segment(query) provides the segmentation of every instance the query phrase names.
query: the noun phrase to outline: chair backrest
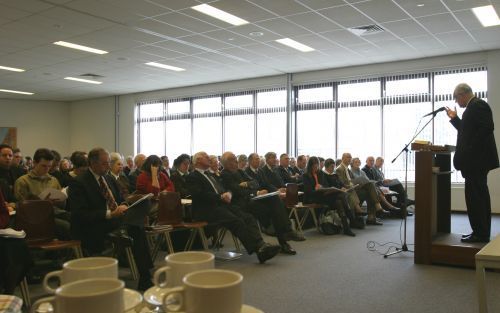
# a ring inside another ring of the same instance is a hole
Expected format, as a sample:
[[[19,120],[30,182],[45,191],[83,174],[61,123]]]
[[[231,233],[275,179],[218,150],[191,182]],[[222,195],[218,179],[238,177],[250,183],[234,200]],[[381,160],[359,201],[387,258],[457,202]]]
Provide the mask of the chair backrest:
[[[159,193],[158,216],[158,224],[177,224],[182,223],[183,211],[183,207],[181,203],[180,193],[176,192],[171,192],[165,191]]]
[[[26,234],[26,241],[34,243],[50,241],[55,239],[55,224],[54,209],[50,201],[42,200],[26,200],[19,203],[16,209],[15,224],[15,229],[20,230],[24,230]]]
[[[299,200],[298,199],[298,185],[295,183],[287,183],[286,186],[286,192],[285,203],[286,207],[292,207],[298,204]]]

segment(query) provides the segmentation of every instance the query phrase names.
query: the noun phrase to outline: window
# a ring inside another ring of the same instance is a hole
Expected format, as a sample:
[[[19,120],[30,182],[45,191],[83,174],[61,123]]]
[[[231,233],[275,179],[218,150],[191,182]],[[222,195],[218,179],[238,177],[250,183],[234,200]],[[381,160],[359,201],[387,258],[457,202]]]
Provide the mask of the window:
[[[253,94],[246,94],[242,95],[233,95],[225,97],[225,112],[224,143],[224,151],[231,151],[237,155],[242,154],[248,155],[254,151],[254,144],[255,140],[254,129],[254,125]]]
[[[262,155],[271,151],[280,154],[286,152],[287,125],[286,122],[286,90],[281,90],[263,91],[257,93],[257,153]]]
[[[212,97],[208,98],[193,99],[193,153],[204,151],[209,154],[221,155],[222,151],[222,120],[221,116],[222,104],[221,97]]]
[[[140,147],[139,152],[149,155],[151,154],[162,155],[165,153],[165,134],[163,118],[164,114],[164,102],[155,102],[153,103],[147,103],[139,106],[138,114],[141,121],[138,137],[140,145],[137,145]]]

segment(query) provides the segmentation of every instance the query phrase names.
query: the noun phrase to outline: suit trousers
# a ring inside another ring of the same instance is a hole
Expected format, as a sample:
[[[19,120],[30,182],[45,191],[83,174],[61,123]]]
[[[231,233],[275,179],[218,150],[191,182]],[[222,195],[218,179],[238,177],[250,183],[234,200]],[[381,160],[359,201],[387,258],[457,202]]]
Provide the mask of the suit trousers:
[[[355,189],[358,196],[360,200],[360,202],[366,201],[367,203],[367,210],[368,214],[375,214],[376,210],[375,204],[379,202],[379,201],[376,190],[374,184],[370,183],[365,183],[367,184],[362,185]]]
[[[288,215],[283,203],[277,196],[276,196],[255,201],[249,201],[245,208],[247,212],[253,215],[259,222],[263,221],[263,224],[270,220],[276,232],[278,240],[281,244],[287,241],[283,240],[283,235],[288,232],[292,231],[290,219],[289,220]]]
[[[465,201],[466,199],[467,212],[473,233],[477,236],[489,239],[491,230],[491,203],[489,191],[487,183],[487,171],[468,171],[466,172],[462,171],[462,175],[465,179]]]
[[[250,214],[243,211],[240,207],[233,205],[225,205],[223,204],[208,210],[204,210],[200,213],[198,218],[212,224],[218,224],[226,228],[239,239],[249,254],[257,251],[258,249],[264,242],[261,235],[260,230],[254,217]]]

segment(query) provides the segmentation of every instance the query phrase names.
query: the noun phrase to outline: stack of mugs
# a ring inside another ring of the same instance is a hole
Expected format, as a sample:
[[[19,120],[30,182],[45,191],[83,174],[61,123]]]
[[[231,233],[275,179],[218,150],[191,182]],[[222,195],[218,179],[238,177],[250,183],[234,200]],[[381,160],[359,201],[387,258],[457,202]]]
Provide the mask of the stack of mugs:
[[[57,313],[131,313],[141,310],[142,298],[141,294],[137,292],[124,287],[124,282],[118,279],[118,263],[116,259],[105,257],[91,257],[72,260],[64,263],[62,270],[48,273],[45,277],[43,283],[44,289],[55,296],[40,299],[32,306],[32,312],[40,312],[47,311]],[[49,280],[54,279],[55,278],[59,281],[60,286],[54,290],[49,284]],[[42,307],[48,308],[48,303],[52,306],[52,310],[46,310]]]

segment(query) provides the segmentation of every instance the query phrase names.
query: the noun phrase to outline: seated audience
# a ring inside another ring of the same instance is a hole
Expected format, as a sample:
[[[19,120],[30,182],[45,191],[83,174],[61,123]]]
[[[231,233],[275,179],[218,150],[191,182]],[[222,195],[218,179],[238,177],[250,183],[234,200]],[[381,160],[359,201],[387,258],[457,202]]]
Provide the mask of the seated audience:
[[[33,158],[34,160],[34,165],[32,170],[27,174],[22,176],[16,180],[14,187],[15,196],[18,201],[31,200],[36,200],[40,199],[39,195],[45,190],[51,188],[61,190],[61,186],[56,178],[50,175],[49,171],[52,167],[52,163],[54,160],[54,155],[49,149],[41,148],[36,150]],[[50,198],[41,200],[51,200],[54,206],[56,237],[61,240],[66,240],[70,239],[70,235],[69,212],[63,209],[66,205],[65,202],[61,202],[53,201]]]
[[[33,262],[28,248],[24,239],[18,238],[9,238],[0,236],[0,294],[7,294],[12,295],[17,287],[28,273],[33,264]],[[9,228],[10,218],[10,212],[12,208],[7,207],[6,202],[0,189],[0,229]]]
[[[291,175],[299,174],[299,171],[297,167],[296,166],[296,159],[294,157],[290,157],[289,163],[288,170],[289,171]]]
[[[171,171],[170,167],[169,160],[168,156],[165,156],[165,155],[160,158],[162,163],[161,169],[161,173],[162,171],[170,180]]]
[[[121,154],[114,152],[110,154],[110,170],[108,174],[110,177],[115,179],[120,190],[121,194],[124,199],[130,194],[131,190],[127,176],[123,172],[123,160]]]
[[[267,194],[269,192],[262,188],[256,180],[239,171],[236,156],[231,152],[225,152],[221,157],[221,161],[223,168],[221,175],[223,186],[232,193],[232,203],[238,206],[245,211],[251,214],[259,221],[266,221],[271,220],[277,236],[278,241],[281,247],[281,253],[295,255],[296,251],[286,242],[289,240],[303,241],[305,239],[292,231],[291,224],[286,209],[278,196],[275,196],[253,201],[250,199],[255,196]]]
[[[400,209],[389,203],[385,197],[384,193],[381,189],[380,186],[376,186],[373,181],[369,179],[364,171],[360,167],[361,163],[360,159],[356,157],[352,159],[351,166],[351,171],[353,175],[353,183],[361,185],[368,184],[373,184],[378,196],[380,203],[388,210],[393,214],[400,214]]]
[[[169,191],[174,192],[175,190],[174,184],[172,182],[167,176],[167,175],[160,171],[161,164],[161,160],[158,156],[154,155],[150,155],[144,162],[141,169],[141,172],[137,178],[136,187],[137,192],[144,194],[153,193],[156,197],[160,191]]]
[[[373,156],[369,156],[366,160],[366,163],[362,170],[366,173],[367,177],[377,182],[377,184],[388,188],[398,193],[396,196],[397,200],[397,207],[403,207],[403,205],[410,205],[414,204],[414,201],[407,198],[407,194],[403,186],[399,180],[395,179],[385,179],[384,173],[382,171],[382,167],[384,163],[384,159],[381,157],[377,157],[376,162]]]
[[[265,243],[262,237],[256,221],[252,215],[245,212],[232,203],[232,194],[226,191],[222,185],[212,176],[206,174],[209,168],[210,162],[209,156],[204,152],[198,152],[193,157],[194,171],[189,174],[186,180],[191,191],[192,199],[193,214],[195,219],[204,220],[210,223],[216,223],[221,225],[226,228],[241,241],[246,250],[249,254],[256,253],[260,263],[263,263],[277,255],[280,251],[281,247]]]
[[[242,154],[240,155],[239,155],[237,159],[238,161],[238,169],[241,170],[245,170],[248,164],[248,159],[246,155]]]
[[[76,151],[71,154],[70,160],[73,166],[73,168],[69,173],[69,175],[73,178],[85,172],[88,168],[88,164],[87,153],[82,151]]]
[[[119,191],[116,181],[106,177],[110,164],[109,153],[101,148],[95,148],[88,153],[89,169],[83,173],[75,177],[68,190],[70,203],[72,210],[72,232],[75,238],[81,241],[87,255],[99,255],[105,248],[106,235],[111,232],[119,231],[122,237],[124,231],[133,239],[132,252],[138,268],[140,276],[137,289],[143,291],[152,286],[150,270],[153,266],[147,245],[144,229],[138,226],[128,225],[123,225],[122,219],[128,208]]]
[[[134,169],[134,161],[132,156],[127,156],[125,160],[126,164],[124,168],[123,169],[124,174],[127,176],[128,176],[130,172]]]
[[[386,214],[390,213],[382,209],[378,197],[373,184],[366,184],[357,187],[349,192],[348,192],[350,204],[358,214],[363,214],[360,205],[363,201],[367,201],[368,207],[368,216],[366,222],[367,225],[383,225],[382,221],[376,218],[377,211]],[[353,179],[353,175],[349,168],[352,158],[351,153],[344,153],[342,156],[342,162],[336,169],[336,173],[343,184],[347,189],[354,187]]]
[[[12,168],[18,172],[17,176],[19,177],[27,173],[27,169],[25,167],[23,163],[23,159],[21,151],[19,148],[15,148],[14,150],[13,148],[13,154],[12,165],[11,163]]]
[[[215,176],[218,179],[220,179],[220,163],[218,157],[214,155],[210,155],[209,158],[209,167],[208,172]]]
[[[296,164],[297,166],[297,170],[299,175],[303,175],[304,174],[306,170],[307,158],[305,155],[299,155],[297,158]]]
[[[175,169],[171,175],[171,179],[174,185],[176,192],[180,193],[181,198],[186,198],[190,197],[190,193],[186,181],[186,177],[189,173],[188,171],[190,166],[191,160],[190,156],[186,154],[182,154],[175,159],[173,164]]]
[[[303,176],[304,190],[304,201],[311,203],[317,203],[326,204],[330,210],[336,210],[341,218],[343,231],[344,234],[350,236],[355,236],[350,227],[348,217],[354,222],[354,216],[349,207],[347,200],[347,194],[344,192],[333,192],[320,190],[323,188],[328,187],[328,183],[319,168],[319,159],[313,156],[309,158],[306,169],[306,171]]]
[[[276,171],[276,167],[277,159],[276,153],[272,152],[265,153],[265,160],[266,164],[259,170],[258,179],[259,183],[262,187],[270,192],[273,192],[282,189],[283,194],[285,191],[285,183],[281,177]]]
[[[15,208],[15,204],[17,201],[14,194],[14,184],[18,177],[20,173],[16,169],[12,167],[13,153],[13,148],[6,144],[0,144],[0,189],[4,195],[5,201],[9,203],[9,207]]]
[[[140,175],[142,165],[147,157],[143,154],[137,154],[134,159],[134,166],[135,168],[129,173],[128,177],[130,184],[131,192],[135,191],[136,189],[136,185],[137,177]]]
[[[289,167],[289,158],[288,154],[284,153],[280,155],[280,159],[279,166],[277,166],[275,170],[281,178],[285,184],[290,183],[298,183],[300,175],[298,174],[291,174],[288,169]]]

